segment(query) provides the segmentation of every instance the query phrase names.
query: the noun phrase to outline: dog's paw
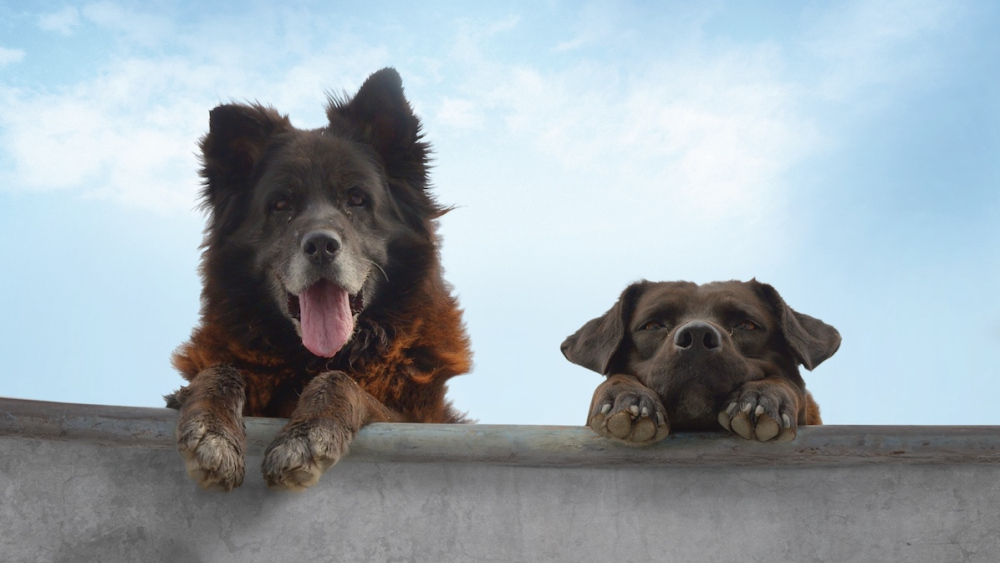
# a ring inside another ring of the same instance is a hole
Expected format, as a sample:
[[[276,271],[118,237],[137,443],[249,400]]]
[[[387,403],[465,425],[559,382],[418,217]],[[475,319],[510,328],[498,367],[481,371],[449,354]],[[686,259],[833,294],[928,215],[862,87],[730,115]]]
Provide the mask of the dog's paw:
[[[669,434],[666,411],[658,397],[650,390],[637,384],[622,385],[604,384],[596,390],[588,424],[594,431],[603,436],[639,445],[647,445],[663,439]]]
[[[725,410],[719,413],[718,420],[723,427],[745,439],[763,442],[772,440],[779,441],[787,441],[795,438],[797,431],[797,421],[798,403],[784,386],[766,382],[747,382],[727,400]]]
[[[213,490],[229,491],[241,485],[244,477],[244,457],[245,433],[240,425],[230,428],[224,422],[214,419],[210,414],[202,412],[191,416],[182,416],[178,423],[177,432],[178,450],[184,460],[188,475],[203,488]]]
[[[337,462],[346,452],[352,437],[351,433],[328,420],[312,420],[310,421],[291,423],[283,429],[267,448],[262,465],[262,472],[268,487],[278,490],[288,490],[301,491],[316,483],[324,471]]]

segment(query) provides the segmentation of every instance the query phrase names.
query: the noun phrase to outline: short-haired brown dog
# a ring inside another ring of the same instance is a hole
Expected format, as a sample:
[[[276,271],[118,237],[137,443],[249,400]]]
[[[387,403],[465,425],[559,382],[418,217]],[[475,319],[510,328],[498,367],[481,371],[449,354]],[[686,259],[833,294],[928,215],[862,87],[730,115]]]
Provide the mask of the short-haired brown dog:
[[[630,285],[607,313],[586,323],[560,346],[567,360],[609,377],[595,390],[587,425],[603,436],[645,446],[665,438],[671,430],[707,430],[722,427],[752,441],[789,440],[795,437],[797,426],[822,424],[819,411],[799,372],[798,364],[811,370],[836,352],[842,340],[836,328],[790,308],[772,286],[754,280],[717,282],[700,285],[689,282],[640,282]]]

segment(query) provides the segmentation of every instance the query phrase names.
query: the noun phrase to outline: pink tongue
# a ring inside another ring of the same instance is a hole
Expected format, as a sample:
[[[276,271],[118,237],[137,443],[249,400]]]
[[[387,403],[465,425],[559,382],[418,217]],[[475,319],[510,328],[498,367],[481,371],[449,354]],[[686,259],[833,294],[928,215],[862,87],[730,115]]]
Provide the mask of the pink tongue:
[[[303,345],[316,356],[331,358],[346,344],[354,330],[353,316],[350,309],[348,293],[343,289],[325,280],[320,280],[299,295]]]

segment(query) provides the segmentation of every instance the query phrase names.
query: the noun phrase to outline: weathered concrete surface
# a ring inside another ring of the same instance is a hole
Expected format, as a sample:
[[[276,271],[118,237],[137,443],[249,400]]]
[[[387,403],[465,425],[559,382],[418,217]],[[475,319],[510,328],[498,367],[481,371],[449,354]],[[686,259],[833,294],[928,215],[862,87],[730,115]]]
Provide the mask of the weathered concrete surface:
[[[635,449],[611,444],[581,428],[382,425],[366,429],[356,442],[353,455],[329,471],[317,486],[301,494],[267,491],[257,470],[262,448],[281,421],[250,420],[251,452],[244,486],[229,494],[200,491],[187,477],[172,444],[175,413],[166,410],[53,404],[0,399],[0,561],[646,561],[1000,561],[1000,427],[809,427],[791,444],[750,444],[721,435],[681,435],[653,448]]]

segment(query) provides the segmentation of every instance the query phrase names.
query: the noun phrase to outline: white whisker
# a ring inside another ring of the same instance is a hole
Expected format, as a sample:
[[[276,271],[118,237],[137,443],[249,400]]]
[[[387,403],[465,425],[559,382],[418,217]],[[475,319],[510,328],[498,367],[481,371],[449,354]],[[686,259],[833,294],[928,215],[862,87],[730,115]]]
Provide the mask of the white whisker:
[[[386,273],[382,267],[377,263],[373,261],[369,260],[365,260],[367,261],[376,267],[383,275],[383,276],[388,283],[389,279]]]

